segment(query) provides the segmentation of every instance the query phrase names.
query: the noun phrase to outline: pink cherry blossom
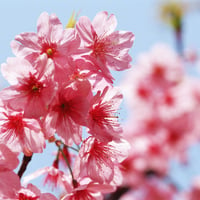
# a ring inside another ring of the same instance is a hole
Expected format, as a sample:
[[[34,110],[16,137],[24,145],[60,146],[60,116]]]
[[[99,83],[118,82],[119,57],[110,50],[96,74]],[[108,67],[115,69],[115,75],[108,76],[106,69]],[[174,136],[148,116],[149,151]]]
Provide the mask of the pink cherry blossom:
[[[41,54],[47,54],[48,58],[53,60],[57,68],[58,67],[62,67],[67,61],[69,56],[75,53],[80,44],[80,40],[77,35],[74,29],[63,29],[62,25],[58,17],[54,14],[50,15],[44,11],[40,16],[37,23],[37,33],[30,32],[22,33],[16,36],[14,41],[12,41],[11,46],[13,51],[15,55],[24,57],[32,63],[36,62]]]
[[[127,142],[123,141],[124,142],[114,143],[116,142],[104,143],[99,141],[93,137],[88,137],[83,143],[79,152],[79,156],[76,164],[79,165],[76,169],[76,170],[80,171],[79,176],[83,177],[86,176],[90,177],[93,180],[100,183],[109,183],[113,182],[113,183],[118,185],[121,183],[122,179],[121,174],[119,170],[119,163],[123,161],[126,158],[129,146]]]
[[[33,152],[37,153],[42,152],[44,147],[45,147],[45,141],[44,134],[42,133],[40,125],[37,120],[25,118],[24,115],[23,111],[16,111],[10,108],[5,106],[6,107],[0,107],[0,143],[5,143],[12,151],[17,152],[24,152],[25,154],[28,152]]]
[[[50,106],[48,115],[46,117],[45,122],[46,130],[52,131],[53,130],[62,138],[67,145],[72,145],[73,141],[77,144],[81,143],[82,137],[82,132],[81,125],[85,124],[85,116],[87,115],[89,104],[87,98],[88,92],[91,91],[87,89],[87,84],[86,86],[86,90],[79,85],[77,86],[76,84],[72,84],[67,86],[63,85],[59,90],[52,103]]]
[[[117,139],[121,136],[122,130],[118,121],[118,116],[116,115],[117,111],[122,99],[122,95],[118,89],[114,88],[109,89],[109,87],[105,87],[102,93],[99,90],[97,93],[92,99],[90,103],[90,107],[87,126],[89,129],[89,133],[95,137],[105,142]]]
[[[0,198],[3,200],[46,200],[56,200],[56,197],[53,195],[49,193],[41,193],[39,189],[35,186],[31,184],[29,184],[26,188],[21,186],[19,177],[13,172],[3,172],[5,173],[0,172]]]
[[[153,46],[149,53],[145,53],[141,55],[140,56],[138,60],[138,65],[147,70],[147,73],[152,80],[154,82],[162,84],[157,86],[159,87],[166,87],[172,85],[174,85],[180,82],[184,74],[183,67],[183,63],[181,59],[177,53],[172,49],[168,46],[163,44],[158,44],[154,46]]]
[[[83,178],[85,179],[80,179],[78,183],[77,182],[77,187],[71,190],[71,192],[65,195],[60,199],[63,200],[99,200],[103,200],[103,196],[102,193],[109,193],[114,191],[115,189],[116,188],[112,186],[107,184],[100,184],[95,182],[88,178]]]
[[[81,81],[86,80],[90,82],[91,86],[91,87],[94,91],[95,86],[102,80],[101,73],[99,75],[99,72],[97,68],[91,61],[81,58],[77,58],[75,59],[71,59],[69,60],[69,64],[68,68],[66,68],[69,78],[72,81],[77,81],[77,80]],[[66,77],[65,75],[65,79],[66,81]],[[107,81],[106,83],[108,84]],[[105,85],[104,86],[105,88]]]
[[[175,186],[165,183],[161,180],[154,178],[146,180],[146,183],[145,183],[140,187],[134,190],[131,190],[126,194],[121,197],[120,200],[132,200],[130,199],[137,200],[162,200],[174,200],[176,196],[177,192]]]
[[[193,78],[189,78],[184,74],[183,63],[178,55],[168,47],[164,45],[155,45],[149,53],[142,54],[137,62],[136,66],[131,73],[129,73],[123,86],[122,87],[123,91],[125,91],[124,95],[130,105],[130,111],[134,112],[134,116],[126,126],[132,127],[132,136],[135,141],[139,140],[141,137],[144,138],[155,147],[157,141],[161,144],[160,148],[157,148],[157,153],[161,155],[167,160],[171,157],[175,157],[185,162],[186,157],[185,153],[189,146],[193,144],[199,137],[199,125],[196,120],[199,112],[198,91],[196,86],[198,81]],[[146,151],[146,155],[148,160],[149,151]],[[152,157],[152,164],[155,157],[150,154]],[[158,161],[162,156],[157,155]],[[160,163],[165,163],[164,161]]]
[[[170,155],[166,146],[165,140],[160,140],[163,138],[159,136],[152,138],[151,139],[151,135],[146,134],[142,135],[143,131],[138,128],[137,131],[133,132],[132,131],[130,135],[125,135],[126,140],[131,144],[131,149],[135,149],[129,152],[128,158],[125,159],[120,165],[120,169],[122,173],[123,177],[123,183],[124,185],[128,185],[132,187],[137,187],[145,182],[147,177],[152,174],[157,176],[160,177],[165,177],[169,169],[169,165]],[[139,123],[137,121],[133,123],[135,124]]]
[[[102,72],[102,76],[110,82],[114,81],[110,73],[109,68],[116,70],[124,70],[130,67],[131,58],[128,52],[132,45],[134,40],[134,36],[131,32],[121,31],[115,31],[116,25],[117,27],[117,22],[116,17],[112,14],[109,16],[107,12],[99,12],[95,17],[92,22],[85,16],[81,17],[77,23],[76,27],[81,38],[81,44],[82,48],[88,51],[89,58],[86,54],[86,58],[91,60],[93,62],[98,66],[98,70]]]
[[[7,60],[7,64],[2,64],[2,70],[3,74],[11,84],[11,86],[5,89],[0,92],[1,97],[4,102],[5,103],[16,109],[24,109],[24,117],[34,118],[38,118],[46,114],[48,106],[53,98],[56,91],[56,83],[54,82],[52,73],[54,67],[53,63],[45,57],[40,57],[38,64],[40,68],[40,71],[36,71],[36,69],[27,61],[21,58],[10,58]]]
[[[160,100],[164,99],[169,102],[171,97],[166,95],[170,94],[169,90],[174,87],[178,85],[183,80],[184,76],[183,63],[178,55],[171,48],[166,45],[161,44],[157,44],[149,52],[141,54],[138,59],[135,67],[128,73],[122,86],[124,93],[125,98],[127,98],[127,102],[136,109],[139,107],[144,107],[145,103],[148,106],[151,102],[151,105],[158,104]],[[132,99],[136,99],[133,102]],[[146,110],[146,107],[143,109]]]
[[[57,198],[53,195],[49,193],[41,193],[39,189],[35,186],[31,184],[28,184],[27,188],[23,188],[23,187],[18,191],[17,196],[18,197],[17,200],[25,200],[23,199],[32,200],[57,200]]]
[[[59,170],[58,165],[58,160],[55,160],[52,166],[45,167],[38,170],[28,175],[23,178],[23,183],[25,184],[29,183],[32,180],[37,178],[42,175],[45,175],[44,182],[45,187],[47,185],[53,190],[57,188],[59,187],[57,186],[62,186],[63,182],[63,177],[65,176],[63,171]]]

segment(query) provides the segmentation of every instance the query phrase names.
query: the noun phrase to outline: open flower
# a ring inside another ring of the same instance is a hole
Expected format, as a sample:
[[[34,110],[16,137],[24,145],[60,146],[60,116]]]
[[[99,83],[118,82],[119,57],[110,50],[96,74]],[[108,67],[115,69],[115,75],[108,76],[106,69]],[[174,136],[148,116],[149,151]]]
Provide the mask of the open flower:
[[[45,140],[44,135],[41,130],[41,128],[39,122],[35,119],[24,118],[24,112],[22,111],[17,111],[10,108],[6,106],[3,107],[0,107],[0,143],[5,143],[12,151],[17,152],[22,152],[25,154],[29,152],[40,153],[42,152],[44,147],[45,147]]]
[[[111,183],[111,182],[118,185],[121,183],[122,179],[121,174],[119,170],[119,163],[123,161],[126,157],[128,153],[129,146],[127,142],[123,141],[122,141],[118,143],[114,142],[106,143],[101,142],[93,137],[88,137],[83,143],[79,152],[79,156],[77,159],[76,164],[79,165],[76,169],[76,174],[80,170],[79,176],[82,177],[87,176],[89,177],[96,182],[103,183]]]
[[[41,193],[39,189],[35,186],[31,184],[28,184],[27,188],[23,188],[23,187],[18,191],[17,196],[17,200],[19,199],[20,200],[57,200],[57,198],[53,195],[49,193]]]
[[[80,179],[77,183],[77,187],[76,187],[73,189],[67,194],[62,197],[61,200],[81,200],[79,199],[88,200],[103,200],[103,196],[102,194],[113,192],[115,189],[115,187],[108,184],[100,184],[93,181],[90,178],[86,177],[87,178]]]
[[[53,60],[57,68],[63,65],[67,62],[69,56],[75,53],[80,43],[80,39],[78,38],[74,29],[64,29],[59,19],[55,14],[48,15],[48,13],[44,12],[40,16],[37,23],[37,33],[30,32],[22,33],[16,36],[14,41],[11,42],[11,46],[13,51],[16,56],[23,56],[32,63],[36,62],[41,54],[47,54],[48,58]]]
[[[128,52],[132,45],[134,40],[134,36],[131,32],[123,31],[115,31],[116,25],[117,27],[117,22],[116,17],[112,14],[109,16],[107,12],[99,12],[95,17],[92,22],[85,16],[81,17],[77,23],[76,27],[81,38],[81,46],[86,52],[90,56],[86,58],[89,59],[93,62],[98,66],[98,71],[102,72],[102,76],[109,82],[113,82],[113,78],[110,73],[109,68],[119,71],[124,70],[130,67],[131,58]]]
[[[118,89],[111,88],[111,90],[108,87],[104,88],[103,92],[99,91],[97,93],[92,99],[90,104],[90,108],[89,112],[88,121],[87,125],[89,129],[89,133],[93,135],[95,137],[105,142],[108,141],[114,140],[119,138],[122,131],[122,129],[118,121],[118,116],[116,116],[116,114],[118,107],[121,102],[122,98],[122,94],[120,93]]]
[[[82,132],[81,125],[85,124],[85,120],[86,120],[85,116],[87,115],[89,104],[87,98],[88,93],[82,86],[79,88],[75,88],[75,84],[72,84],[67,86],[63,85],[63,86],[59,88],[59,90],[57,94],[53,100],[51,106],[50,104],[49,112],[46,117],[45,122],[45,128],[50,131],[55,130],[55,131],[64,141],[66,145],[72,145],[74,141],[77,145],[81,142],[82,138]]]
[[[38,118],[46,114],[48,106],[53,98],[56,91],[56,84],[53,79],[53,72],[54,66],[51,60],[47,60],[47,56],[42,56],[38,62],[40,69],[38,71],[26,60],[22,58],[9,58],[6,63],[2,64],[2,72],[5,77],[11,85],[10,87],[6,88],[0,92],[1,99],[7,104],[9,104],[12,108],[17,109],[24,109],[24,116],[30,118]]]
[[[19,177],[13,172],[3,172],[5,173],[0,173],[0,198],[4,200],[27,200],[56,200],[56,197],[53,195],[49,193],[41,193],[39,189],[35,186],[31,184],[29,184],[26,188],[21,186]]]
[[[52,190],[56,188],[62,184],[62,180],[64,176],[64,173],[60,170],[59,169],[58,164],[58,160],[55,160],[52,165],[52,166],[45,167],[40,169],[29,175],[23,178],[23,183],[26,184],[30,182],[31,180],[35,179],[40,176],[45,174],[44,185],[48,185]]]

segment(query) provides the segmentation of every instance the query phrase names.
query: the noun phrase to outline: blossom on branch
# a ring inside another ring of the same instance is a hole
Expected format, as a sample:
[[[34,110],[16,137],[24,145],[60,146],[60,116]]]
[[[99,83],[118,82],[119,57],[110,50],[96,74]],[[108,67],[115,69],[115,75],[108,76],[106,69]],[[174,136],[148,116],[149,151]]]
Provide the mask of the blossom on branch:
[[[25,32],[17,35],[11,43],[11,47],[16,57],[7,59],[7,62],[1,65],[1,70],[5,79],[9,82],[10,86],[0,92],[0,199],[33,200],[55,200],[56,197],[48,193],[41,193],[36,186],[29,184],[25,187],[21,185],[20,180],[26,169],[34,153],[42,153],[46,146],[45,141],[54,142],[58,149],[53,165],[38,170],[24,179],[26,183],[40,175],[46,174],[45,184],[49,184],[54,188],[58,186],[64,190],[61,199],[66,200],[94,199],[103,200],[103,194],[112,192],[123,182],[119,164],[128,156],[129,145],[122,137],[122,129],[118,120],[117,111],[122,99],[122,95],[119,89],[113,87],[113,77],[109,69],[120,71],[130,68],[132,59],[129,52],[134,40],[134,34],[127,31],[115,31],[117,23],[116,17],[111,13],[110,17],[107,12],[99,12],[91,23],[87,17],[81,17],[76,24],[71,25],[65,29],[56,15],[43,12],[40,16],[37,23],[37,32]],[[25,154],[17,175],[12,170],[18,166],[17,156],[21,153]],[[66,162],[64,166],[67,172],[58,167],[61,162]],[[71,149],[77,154],[71,154]],[[87,133],[83,133],[84,127]],[[73,15],[71,22],[74,23]]]

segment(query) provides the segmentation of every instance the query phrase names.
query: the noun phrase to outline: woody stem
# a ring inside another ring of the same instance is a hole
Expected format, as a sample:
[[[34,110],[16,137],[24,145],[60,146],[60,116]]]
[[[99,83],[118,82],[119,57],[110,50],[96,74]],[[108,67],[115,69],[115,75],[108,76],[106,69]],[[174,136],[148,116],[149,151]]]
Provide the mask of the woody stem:
[[[22,176],[26,170],[27,167],[32,158],[33,154],[30,156],[28,156],[24,155],[22,163],[18,172],[18,175],[21,180],[21,178]]]

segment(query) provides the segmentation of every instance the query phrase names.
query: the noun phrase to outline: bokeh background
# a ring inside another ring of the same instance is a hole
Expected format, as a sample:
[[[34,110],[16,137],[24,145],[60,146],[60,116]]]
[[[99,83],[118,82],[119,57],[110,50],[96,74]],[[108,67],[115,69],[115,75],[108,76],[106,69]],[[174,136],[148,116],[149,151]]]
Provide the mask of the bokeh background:
[[[166,43],[173,48],[175,48],[175,39],[173,29],[162,21],[159,14],[159,9],[163,2],[162,0],[101,0],[97,1],[91,0],[47,0],[0,0],[0,63],[6,62],[7,57],[12,57],[13,55],[10,47],[10,43],[16,35],[22,32],[35,32],[37,20],[40,14],[45,11],[56,14],[64,25],[66,25],[73,11],[79,12],[79,16],[87,15],[92,20],[96,13],[104,10],[111,14],[112,13],[116,15],[118,22],[117,30],[123,30],[132,31],[135,35],[135,40],[134,45],[130,52],[133,59],[132,63],[135,63],[139,54],[149,50],[154,44],[161,43]],[[172,161],[170,175],[173,181],[178,185],[180,189],[184,189],[188,187],[193,177],[200,175],[200,145],[196,145],[188,150],[189,165],[185,165],[181,164],[176,161]],[[200,46],[200,1],[196,0],[185,1],[190,7],[189,11],[184,15],[183,22],[183,36],[184,48],[193,48],[198,51]],[[25,175],[29,174],[35,170],[52,164],[54,156],[51,154],[56,148],[53,144],[48,144],[43,154],[39,155],[39,154],[33,156],[33,159],[28,168]],[[119,85],[126,71],[124,72],[117,72],[113,73],[115,80],[115,85]],[[121,115],[120,116],[122,123],[126,120],[126,107],[123,103],[120,110]],[[0,74],[0,88],[2,89],[9,85]],[[42,178],[38,178],[32,182],[42,188]],[[43,191],[48,191],[48,189],[44,187]]]

